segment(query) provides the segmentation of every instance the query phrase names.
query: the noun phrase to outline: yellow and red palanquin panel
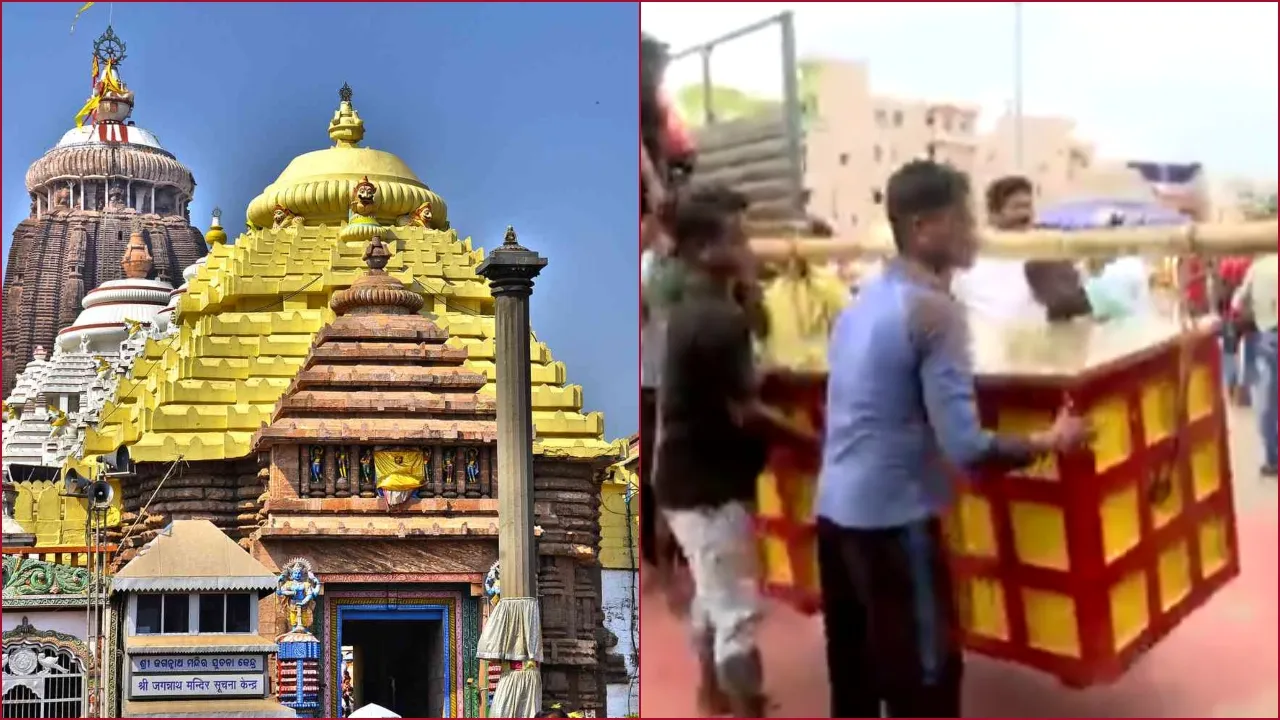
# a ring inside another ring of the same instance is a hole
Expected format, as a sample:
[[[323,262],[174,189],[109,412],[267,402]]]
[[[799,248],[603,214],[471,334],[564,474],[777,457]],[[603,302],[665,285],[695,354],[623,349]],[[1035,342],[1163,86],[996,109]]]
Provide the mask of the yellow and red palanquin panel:
[[[1220,384],[1219,351],[1213,334],[1205,332],[1070,378],[984,377],[979,382],[979,406],[984,425],[1008,433],[1047,427],[1065,400],[1091,419],[1098,433],[1089,451],[1050,458],[1020,473],[958,480],[957,500],[947,523],[965,644],[968,649],[1046,671],[1069,685],[1081,687],[1113,681],[1239,571],[1224,406]],[[777,448],[759,482],[759,520],[764,592],[790,600],[807,613],[820,610],[812,506],[818,458],[803,459]],[[820,427],[823,399],[820,381],[773,394],[795,413]],[[1188,359],[1184,421],[1176,420],[1182,358]]]
[[[800,450],[781,442],[770,445],[767,467],[758,479],[756,521],[762,569],[762,589],[765,594],[786,600],[804,612],[813,613],[821,610],[815,527],[813,511],[820,459],[811,449]],[[766,379],[763,396],[770,404],[782,410],[799,426],[821,431],[825,413],[825,375],[810,374]]]

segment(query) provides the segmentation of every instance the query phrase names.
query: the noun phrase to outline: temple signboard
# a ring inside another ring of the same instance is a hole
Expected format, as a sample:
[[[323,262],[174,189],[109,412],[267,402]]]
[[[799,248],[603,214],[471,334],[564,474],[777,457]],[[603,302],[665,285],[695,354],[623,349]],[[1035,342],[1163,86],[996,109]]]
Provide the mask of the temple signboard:
[[[266,695],[265,676],[262,672],[248,673],[169,674],[156,676],[133,676],[130,680],[130,699],[145,698],[151,699],[168,698],[221,697],[262,697]]]
[[[130,658],[131,671],[135,674],[149,674],[191,672],[234,672],[249,673],[265,671],[265,657],[260,654],[206,654],[192,655],[166,654],[164,655],[135,655]]]

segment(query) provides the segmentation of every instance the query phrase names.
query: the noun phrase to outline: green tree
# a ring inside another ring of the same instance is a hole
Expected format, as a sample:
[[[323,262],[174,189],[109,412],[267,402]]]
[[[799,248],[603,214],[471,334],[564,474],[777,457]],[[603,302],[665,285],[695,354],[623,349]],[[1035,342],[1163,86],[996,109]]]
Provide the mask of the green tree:
[[[710,95],[711,109],[717,122],[725,122],[740,119],[778,108],[781,102],[754,96],[733,87],[712,85]],[[700,83],[684,86],[675,92],[673,101],[682,118],[692,126],[700,126],[707,122],[707,107],[703,87]],[[813,61],[801,61],[798,66],[798,92],[802,118],[806,123],[817,114],[817,84],[819,73],[819,64]]]
[[[717,122],[724,122],[751,116],[769,108],[778,106],[776,102],[752,96],[736,88],[712,85],[710,94],[711,109]],[[677,90],[673,98],[676,109],[687,122],[695,126],[705,124],[708,115],[703,86],[699,84],[691,84]]]

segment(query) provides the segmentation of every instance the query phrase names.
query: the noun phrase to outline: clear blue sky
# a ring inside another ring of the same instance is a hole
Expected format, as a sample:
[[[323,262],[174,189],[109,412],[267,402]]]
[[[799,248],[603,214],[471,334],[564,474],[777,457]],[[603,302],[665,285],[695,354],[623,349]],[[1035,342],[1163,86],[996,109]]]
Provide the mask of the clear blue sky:
[[[604,411],[610,439],[637,430],[637,69],[638,8],[636,4],[221,3],[114,3],[112,23],[128,47],[120,76],[138,97],[133,118],[193,171],[197,184],[191,218],[202,229],[214,205],[222,207],[227,229],[240,231],[248,202],[298,154],[330,145],[325,131],[344,81],[354,89],[354,103],[366,124],[365,144],[396,153],[449,204],[450,221],[460,234],[489,249],[500,242],[506,224],[515,225],[523,243],[550,259],[533,294],[532,319],[536,333],[567,366],[570,381],[584,386],[586,409]],[[27,167],[69,130],[89,91],[92,43],[106,28],[110,3],[100,2],[82,16],[73,35],[68,32],[79,3],[5,3],[3,9],[3,222],[5,263],[13,229],[29,210],[24,180]]]

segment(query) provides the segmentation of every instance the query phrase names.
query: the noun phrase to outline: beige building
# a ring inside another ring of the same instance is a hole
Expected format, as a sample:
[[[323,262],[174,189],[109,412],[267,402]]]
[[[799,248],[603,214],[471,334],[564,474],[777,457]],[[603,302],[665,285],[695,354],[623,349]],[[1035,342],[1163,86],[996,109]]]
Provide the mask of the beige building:
[[[975,105],[900,99],[873,94],[866,65],[858,62],[822,61],[805,65],[813,73],[807,78],[804,103],[811,111],[805,137],[805,182],[810,191],[809,212],[831,221],[838,235],[853,232],[866,222],[882,222],[883,187],[890,173],[911,158],[929,157],[948,162],[968,173],[979,191],[996,178],[1017,172],[1032,180],[1040,204],[1092,198],[1156,199],[1152,187],[1124,163],[1099,160],[1092,145],[1077,138],[1074,121],[1063,117],[1022,117],[1022,162],[1019,168],[1014,118],[1002,116],[989,133],[978,132],[979,108]]]

